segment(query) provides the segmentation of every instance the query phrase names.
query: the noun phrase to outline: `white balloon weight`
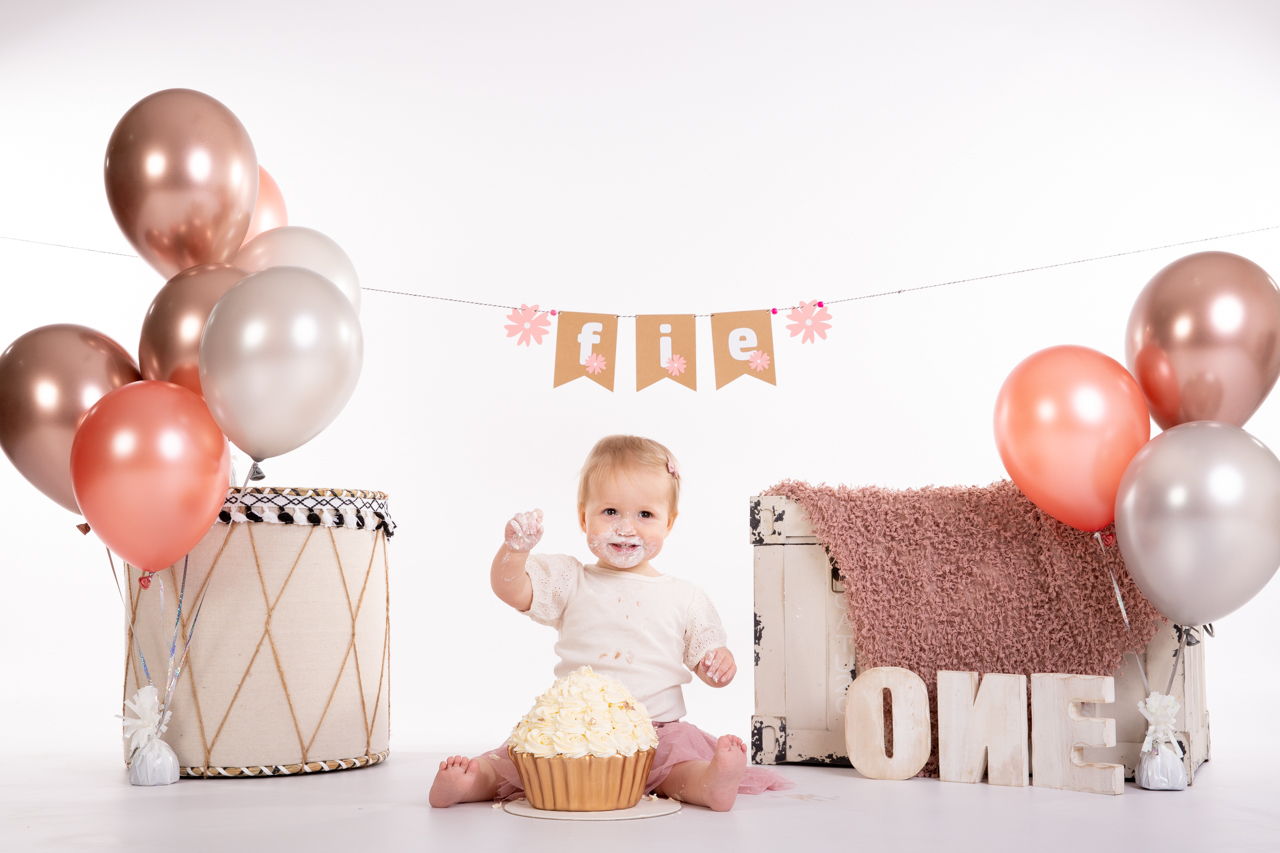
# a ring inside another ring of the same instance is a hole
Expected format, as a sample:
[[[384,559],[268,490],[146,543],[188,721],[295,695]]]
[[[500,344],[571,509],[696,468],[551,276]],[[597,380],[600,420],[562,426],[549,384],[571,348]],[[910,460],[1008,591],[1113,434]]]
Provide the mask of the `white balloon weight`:
[[[332,282],[348,297],[358,314],[360,309],[361,295],[360,283],[353,262],[337,243],[322,233],[309,228],[294,226],[284,226],[263,232],[240,249],[234,260],[234,265],[251,273],[277,266],[295,266],[312,270]]]
[[[280,455],[307,443],[335,419],[352,395],[362,369],[363,335],[354,307],[338,287],[314,271],[297,267],[277,266],[246,276],[222,297],[211,312],[201,340],[199,362],[200,380],[210,412],[227,437],[256,461]]]
[[[1153,439],[1138,452],[1123,475],[1117,497],[1115,523],[1120,548],[1128,569],[1141,591],[1163,615],[1180,625],[1201,625],[1215,621],[1242,606],[1261,590],[1280,567],[1280,461],[1265,445],[1238,427],[1223,422],[1197,421],[1174,427]]]

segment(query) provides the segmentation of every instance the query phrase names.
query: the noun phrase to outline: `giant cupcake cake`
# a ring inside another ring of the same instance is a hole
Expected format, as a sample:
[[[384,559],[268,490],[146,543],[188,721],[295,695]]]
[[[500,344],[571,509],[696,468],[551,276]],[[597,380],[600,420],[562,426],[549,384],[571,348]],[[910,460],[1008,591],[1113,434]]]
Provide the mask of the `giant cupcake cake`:
[[[535,701],[534,706],[513,729],[507,749],[520,775],[529,804],[542,810],[595,811],[631,808],[643,794],[657,745],[657,736],[647,711],[618,680],[598,674],[586,665],[559,680]]]

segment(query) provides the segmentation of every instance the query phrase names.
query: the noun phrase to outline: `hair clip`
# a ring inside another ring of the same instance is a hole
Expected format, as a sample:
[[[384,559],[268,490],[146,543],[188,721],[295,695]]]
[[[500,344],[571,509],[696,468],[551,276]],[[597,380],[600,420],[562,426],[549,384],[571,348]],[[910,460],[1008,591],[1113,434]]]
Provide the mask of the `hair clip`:
[[[667,470],[676,480],[680,479],[680,474],[671,455],[668,452],[667,457]]]

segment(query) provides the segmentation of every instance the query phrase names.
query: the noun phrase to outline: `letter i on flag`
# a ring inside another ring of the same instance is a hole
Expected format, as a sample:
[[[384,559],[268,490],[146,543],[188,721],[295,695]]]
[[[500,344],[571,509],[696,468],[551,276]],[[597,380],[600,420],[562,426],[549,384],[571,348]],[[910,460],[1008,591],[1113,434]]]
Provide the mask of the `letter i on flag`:
[[[636,317],[636,383],[637,391],[667,378],[696,391],[696,342],[695,319],[694,315],[641,315]]]
[[[618,317],[614,315],[560,312],[557,318],[556,351],[553,388],[584,376],[613,392],[614,384]]]
[[[740,376],[747,375],[776,386],[772,331],[772,316],[769,310],[751,311],[713,314],[711,318],[716,386],[717,390]]]

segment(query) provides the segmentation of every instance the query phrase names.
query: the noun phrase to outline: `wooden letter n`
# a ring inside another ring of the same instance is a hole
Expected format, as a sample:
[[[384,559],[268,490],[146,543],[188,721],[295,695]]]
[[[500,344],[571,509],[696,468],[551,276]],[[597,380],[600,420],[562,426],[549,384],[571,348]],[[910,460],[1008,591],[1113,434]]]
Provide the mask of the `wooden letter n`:
[[[990,785],[1028,786],[1029,766],[1027,719],[1027,680],[1025,675],[987,674],[980,680],[977,672],[938,671],[939,768],[941,781],[975,783],[981,781],[985,767]]]

